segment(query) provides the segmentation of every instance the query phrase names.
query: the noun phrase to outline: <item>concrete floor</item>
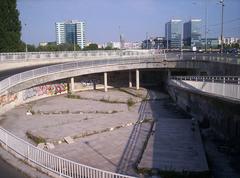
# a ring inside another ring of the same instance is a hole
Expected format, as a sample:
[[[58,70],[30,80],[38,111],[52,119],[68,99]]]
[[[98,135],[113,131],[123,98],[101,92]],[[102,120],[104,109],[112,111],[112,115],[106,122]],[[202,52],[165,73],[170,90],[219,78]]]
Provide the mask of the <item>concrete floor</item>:
[[[167,162],[171,161],[171,165],[178,170],[182,168],[178,163],[185,164],[185,170],[200,166],[200,170],[206,167],[204,160],[205,158],[199,136],[194,137],[190,127],[191,123],[190,118],[173,108],[169,107],[167,111],[162,108],[163,103],[169,102],[168,96],[157,91],[142,89],[138,91],[131,89],[125,92],[114,89],[106,93],[101,91],[87,91],[76,93],[82,99],[72,99],[68,98],[64,95],[48,98],[22,105],[12,110],[1,117],[0,125],[10,131],[14,134],[32,143],[34,142],[25,136],[27,131],[36,136],[40,136],[44,138],[49,142],[54,143],[55,148],[48,151],[68,159],[87,165],[106,170],[132,175],[137,175],[132,168],[142,152],[143,146],[151,127],[151,122],[136,123],[145,119],[156,119],[155,133],[158,137],[151,136],[146,150],[140,165],[144,167],[153,165],[157,162],[163,165]],[[70,136],[75,139],[73,144],[57,143],[66,136]],[[126,104],[130,97],[136,103],[130,107]],[[29,116],[25,113],[31,108],[36,114]],[[170,150],[175,144],[175,148],[181,148],[174,152]],[[183,145],[191,145],[191,149]],[[165,144],[168,139],[171,144]],[[169,149],[169,154],[163,154]],[[87,136],[82,135],[96,132]],[[176,133],[172,131],[179,129]],[[199,134],[197,130],[194,134]],[[175,158],[174,154],[179,154]],[[192,161],[187,162],[187,158]],[[148,100],[141,101],[143,98]]]

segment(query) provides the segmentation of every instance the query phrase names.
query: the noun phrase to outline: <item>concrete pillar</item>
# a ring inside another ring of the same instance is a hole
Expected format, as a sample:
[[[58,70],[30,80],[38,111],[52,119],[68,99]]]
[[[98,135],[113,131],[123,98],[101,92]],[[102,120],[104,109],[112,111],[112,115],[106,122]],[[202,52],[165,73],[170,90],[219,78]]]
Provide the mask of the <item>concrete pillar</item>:
[[[96,90],[96,81],[94,81],[93,84],[93,90]]]
[[[130,69],[129,71],[129,88],[133,87],[132,86],[132,73]]]
[[[167,76],[168,80],[170,80],[171,76],[171,71],[169,70],[167,70],[167,72],[168,78]]]
[[[69,91],[73,92],[75,90],[75,86],[74,79],[72,76],[71,81],[71,90]]]
[[[107,72],[104,72],[104,91],[107,92],[108,91],[107,84]]]
[[[136,70],[136,89],[139,90],[140,86],[139,72],[139,70]]]

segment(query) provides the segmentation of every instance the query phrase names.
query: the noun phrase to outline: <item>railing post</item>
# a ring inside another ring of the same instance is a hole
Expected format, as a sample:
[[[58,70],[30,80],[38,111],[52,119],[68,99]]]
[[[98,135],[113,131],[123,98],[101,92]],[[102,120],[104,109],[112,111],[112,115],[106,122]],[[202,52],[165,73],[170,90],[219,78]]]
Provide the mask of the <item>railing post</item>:
[[[227,78],[223,77],[223,96],[225,96],[225,88],[226,84],[225,86],[226,79]]]
[[[212,77],[212,88],[211,89],[213,94],[214,90],[214,77]]]
[[[26,155],[28,162],[29,160],[29,145],[27,145],[27,157]]]
[[[238,84],[240,84],[240,78],[238,78]]]
[[[8,135],[5,131],[5,142],[6,150],[8,150]]]

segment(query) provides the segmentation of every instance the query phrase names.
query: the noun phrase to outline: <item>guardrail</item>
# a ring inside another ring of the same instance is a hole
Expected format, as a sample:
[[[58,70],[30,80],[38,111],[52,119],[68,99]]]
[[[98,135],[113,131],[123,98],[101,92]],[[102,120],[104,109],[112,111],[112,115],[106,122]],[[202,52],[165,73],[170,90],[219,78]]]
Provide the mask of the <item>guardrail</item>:
[[[240,76],[175,76],[170,78],[170,83],[176,84],[180,87],[188,89],[199,92],[203,92],[226,98],[233,100],[240,100]]]
[[[153,55],[141,55],[143,56],[133,57],[128,57],[120,58],[112,60],[111,59],[101,60],[77,61],[48,66],[31,70],[17,74],[16,74],[1,81],[0,82],[0,93],[4,92],[6,90],[11,87],[16,85],[17,84],[25,81],[31,79],[47,75],[64,71],[72,70],[80,68],[93,67],[100,66],[104,65],[105,66],[117,64],[122,64],[139,63],[144,62],[155,61],[155,59]],[[161,55],[162,59],[166,59],[164,58],[166,57]]]
[[[100,50],[96,51],[67,51],[47,52],[28,52],[8,53],[0,53],[0,62],[11,62],[35,60],[45,60],[64,59],[76,59],[90,57],[104,57],[123,56],[137,56],[147,54],[151,54],[154,52],[151,50]]]
[[[240,76],[172,76],[171,79],[180,80],[198,81],[208,82],[219,83],[227,83],[236,84],[240,84]]]
[[[76,60],[84,58],[84,59],[89,58],[105,58],[109,57],[132,56],[139,56],[149,54],[158,54],[160,53],[166,55],[166,58],[170,60],[172,59],[174,60],[178,59],[189,60],[203,60],[212,61],[225,62],[235,64],[240,64],[240,55],[235,55],[215,53],[200,53],[186,52],[182,53],[178,52],[172,52],[166,53],[166,51],[164,50],[156,50],[152,49],[154,50],[108,50],[86,51],[67,51],[45,52],[32,52],[4,53],[0,53],[0,62],[12,62],[27,61],[34,60],[32,61],[41,60],[45,60],[49,61],[59,59],[68,59]]]
[[[240,55],[231,55],[225,54],[213,53],[207,54],[209,53],[203,54],[205,53],[190,53],[188,52],[184,53],[180,53],[174,52],[176,53],[166,53],[166,58],[168,59],[177,60],[175,59],[184,60],[192,60],[205,61],[220,62],[234,64],[240,64]]]
[[[15,136],[6,130],[0,127],[0,143],[8,150],[9,150],[13,151],[22,157],[26,161],[34,163],[60,176],[60,177],[75,178],[134,178],[134,177],[110,172],[98,169],[88,166],[77,163],[66,159],[62,158],[50,153],[38,148],[23,140]]]

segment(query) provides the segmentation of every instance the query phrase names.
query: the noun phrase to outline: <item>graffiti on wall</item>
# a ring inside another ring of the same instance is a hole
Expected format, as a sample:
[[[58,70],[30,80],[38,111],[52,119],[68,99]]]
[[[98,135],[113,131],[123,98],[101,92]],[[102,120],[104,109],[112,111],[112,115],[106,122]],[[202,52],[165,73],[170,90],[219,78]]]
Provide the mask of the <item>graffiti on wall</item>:
[[[17,100],[17,94],[8,94],[0,96],[0,106],[4,106],[4,105],[8,104]]]
[[[95,85],[100,83],[100,80],[96,79],[84,79],[86,80],[81,80],[80,83],[83,87],[92,86],[95,84]]]
[[[60,94],[63,92],[67,91],[67,85],[66,83],[62,83],[60,84],[51,84],[43,85],[35,87],[28,89],[23,92],[23,99],[24,101],[28,99],[33,97],[38,96],[46,95],[51,96],[55,95]]]

